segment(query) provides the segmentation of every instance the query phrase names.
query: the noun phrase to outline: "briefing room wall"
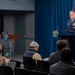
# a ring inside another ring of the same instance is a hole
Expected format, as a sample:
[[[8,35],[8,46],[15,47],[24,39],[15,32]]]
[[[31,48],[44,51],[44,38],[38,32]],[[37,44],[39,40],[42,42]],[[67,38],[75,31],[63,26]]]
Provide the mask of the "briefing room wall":
[[[34,11],[35,9],[34,3],[35,5],[34,0],[15,0],[17,1],[13,0],[0,0],[0,10],[19,10],[30,11]]]
[[[25,30],[25,24],[27,28],[27,24],[29,26],[30,25],[31,26],[31,25],[34,25],[34,22],[33,21],[34,21],[34,16],[35,14],[31,12],[28,13],[28,14],[26,14],[27,12],[25,12],[25,11],[34,11],[35,6],[34,5],[35,5],[35,3],[34,0],[17,0],[15,1],[15,0],[0,0],[0,10],[24,10],[25,14],[24,13],[19,15],[18,14],[13,15],[11,12],[10,15],[6,15],[6,13],[5,14],[3,13],[3,16],[4,16],[4,30],[6,32],[8,30],[8,34],[15,34],[21,36],[21,39],[12,40],[12,52],[16,52],[16,53],[23,54],[25,52],[25,50],[27,50],[28,49],[29,42],[33,40],[30,40],[30,39],[34,39],[34,37],[31,37],[31,38],[29,37],[27,38],[27,39],[22,36],[25,35],[26,32],[29,33]],[[2,43],[6,47],[7,46],[9,47],[9,41],[7,42],[2,39],[0,39],[0,43]],[[20,32],[19,28],[21,28],[22,31],[22,34]],[[19,17],[20,21],[17,19]],[[28,38],[30,38],[28,41]],[[17,21],[17,23],[15,23]],[[28,24],[28,22],[30,23]],[[25,46],[27,46],[26,48]],[[23,47],[23,50],[22,50]],[[15,15],[17,15],[15,16]],[[18,16],[16,17],[16,16]],[[27,16],[25,17],[25,16]],[[22,25],[20,26],[20,25]],[[34,34],[33,35],[34,36]],[[23,8],[22,8],[23,7]],[[21,9],[22,8],[22,9]],[[26,34],[27,35],[27,34]]]

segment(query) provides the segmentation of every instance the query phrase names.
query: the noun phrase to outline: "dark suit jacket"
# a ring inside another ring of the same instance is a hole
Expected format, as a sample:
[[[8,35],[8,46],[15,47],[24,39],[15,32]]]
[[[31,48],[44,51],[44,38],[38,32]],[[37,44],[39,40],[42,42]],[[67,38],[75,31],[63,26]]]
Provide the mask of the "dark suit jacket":
[[[48,61],[51,65],[57,63],[60,59],[60,51],[56,51],[56,52],[50,54]]]
[[[50,54],[48,61],[50,64],[51,65],[56,63],[60,61],[60,51],[59,50],[55,52]],[[74,66],[75,66],[75,64],[73,60],[73,58],[69,63]]]
[[[59,62],[50,66],[50,71],[48,71],[52,74],[63,75],[75,75],[75,67],[71,65],[67,62],[63,61],[59,61]]]

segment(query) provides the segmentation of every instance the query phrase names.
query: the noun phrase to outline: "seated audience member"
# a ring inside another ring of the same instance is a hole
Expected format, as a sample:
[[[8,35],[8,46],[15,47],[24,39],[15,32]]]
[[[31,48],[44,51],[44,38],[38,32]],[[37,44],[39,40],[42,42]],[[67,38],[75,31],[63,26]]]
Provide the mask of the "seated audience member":
[[[0,65],[1,67],[4,63],[2,56],[0,56]]]
[[[65,40],[60,40],[56,43],[58,50],[57,51],[50,54],[48,61],[51,65],[58,62],[60,59],[60,52],[63,48],[67,46],[67,41]]]
[[[3,55],[4,55],[3,51],[3,47],[1,43],[0,45],[0,60],[3,60],[3,64],[6,65],[8,65],[10,61],[9,58],[4,57]]]
[[[42,60],[42,58],[40,54],[38,53],[39,45],[37,42],[33,41],[30,43],[30,49],[22,56],[25,57],[30,57],[34,59],[35,60]]]
[[[75,75],[75,67],[74,66],[70,64],[70,62],[72,58],[72,51],[68,48],[64,48],[61,50],[60,57],[60,61],[50,66],[50,74],[63,75]]]

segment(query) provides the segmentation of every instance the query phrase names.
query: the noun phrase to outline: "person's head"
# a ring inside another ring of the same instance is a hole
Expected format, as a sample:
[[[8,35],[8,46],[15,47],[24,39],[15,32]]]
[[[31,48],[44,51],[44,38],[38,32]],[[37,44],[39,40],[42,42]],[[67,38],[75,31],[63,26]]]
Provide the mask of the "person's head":
[[[67,46],[67,41],[65,40],[60,40],[56,43],[58,50],[62,50],[63,48]]]
[[[71,10],[70,13],[70,17],[73,21],[75,18],[75,11]]]
[[[71,61],[72,57],[72,52],[70,48],[66,48],[66,47],[62,49],[60,55],[61,60],[63,61],[67,61],[67,62]]]
[[[33,41],[30,43],[30,49],[32,49],[38,51],[39,47],[39,44],[37,42]]]

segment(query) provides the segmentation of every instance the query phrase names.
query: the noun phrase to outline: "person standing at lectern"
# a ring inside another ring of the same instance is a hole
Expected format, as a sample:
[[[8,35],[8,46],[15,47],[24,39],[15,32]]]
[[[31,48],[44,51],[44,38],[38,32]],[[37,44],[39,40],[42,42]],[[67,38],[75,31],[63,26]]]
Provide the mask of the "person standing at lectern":
[[[70,13],[70,18],[67,23],[67,30],[75,30],[75,11],[73,10],[71,10]]]
[[[68,47],[71,48],[71,49],[73,53],[73,58],[75,62],[75,11],[73,10],[71,10],[69,14],[70,14],[70,18],[67,23],[67,27],[66,25],[67,29],[67,31],[68,29],[72,36],[73,34],[73,36],[68,38]]]

